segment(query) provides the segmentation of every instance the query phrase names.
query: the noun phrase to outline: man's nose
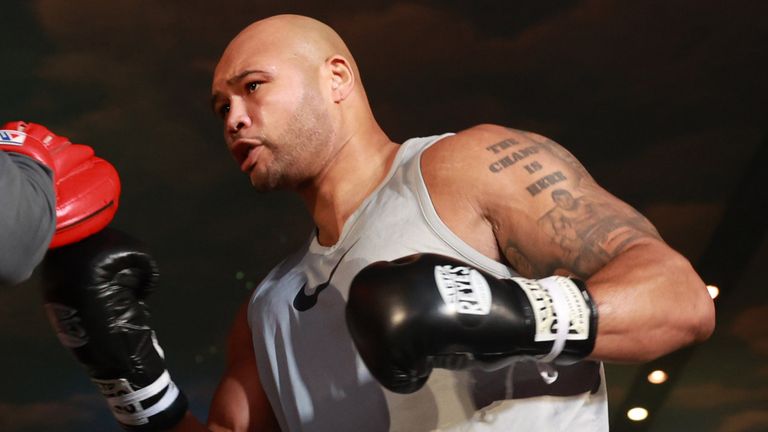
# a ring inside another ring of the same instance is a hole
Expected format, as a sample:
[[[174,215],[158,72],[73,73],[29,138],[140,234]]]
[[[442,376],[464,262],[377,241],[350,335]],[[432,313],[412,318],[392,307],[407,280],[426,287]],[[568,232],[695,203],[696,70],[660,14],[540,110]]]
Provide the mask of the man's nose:
[[[228,132],[233,134],[251,126],[251,120],[249,115],[243,104],[236,100],[232,100],[230,104],[230,111],[227,117],[227,126]]]

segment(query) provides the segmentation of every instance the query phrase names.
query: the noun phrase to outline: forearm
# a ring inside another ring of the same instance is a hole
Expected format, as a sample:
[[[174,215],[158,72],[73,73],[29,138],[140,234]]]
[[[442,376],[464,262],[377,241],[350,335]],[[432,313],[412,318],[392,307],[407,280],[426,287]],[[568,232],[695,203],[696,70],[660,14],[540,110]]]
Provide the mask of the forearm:
[[[648,239],[625,250],[587,280],[590,293],[596,302],[599,315],[597,340],[591,358],[608,361],[627,362],[648,361],[692,343],[706,339],[714,329],[714,307],[703,282],[686,259],[660,241]]]
[[[201,423],[192,413],[188,411],[185,416],[180,423],[175,426],[170,432],[207,432],[214,431]]]
[[[0,152],[0,285],[19,283],[28,277],[44,255],[55,229],[55,195],[52,182],[51,174],[31,159],[21,155]]]
[[[187,411],[186,415],[183,418],[178,424],[171,429],[168,430],[168,432],[224,432],[228,430],[214,427],[209,427],[205,425],[194,416],[191,412]]]

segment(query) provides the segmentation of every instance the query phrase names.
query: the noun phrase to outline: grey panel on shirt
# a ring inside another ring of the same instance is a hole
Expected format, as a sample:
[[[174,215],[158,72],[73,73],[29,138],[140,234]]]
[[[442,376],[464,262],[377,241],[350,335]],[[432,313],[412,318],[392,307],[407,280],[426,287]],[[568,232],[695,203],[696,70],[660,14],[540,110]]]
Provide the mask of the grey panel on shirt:
[[[28,278],[44,256],[55,230],[55,193],[53,185],[53,175],[49,170],[32,159],[20,154],[0,151],[0,286],[19,283]]]

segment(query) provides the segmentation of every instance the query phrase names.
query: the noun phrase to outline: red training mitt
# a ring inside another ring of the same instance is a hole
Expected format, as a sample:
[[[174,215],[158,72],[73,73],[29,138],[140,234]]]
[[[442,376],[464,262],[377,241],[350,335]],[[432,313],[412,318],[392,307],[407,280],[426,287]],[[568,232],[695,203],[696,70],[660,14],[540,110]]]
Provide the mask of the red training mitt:
[[[43,125],[18,121],[5,123],[0,131],[0,151],[21,153],[34,159],[53,171],[56,196],[56,230],[49,248],[51,249],[79,241],[101,230],[111,222],[117,210],[121,186],[117,171],[109,162],[94,155],[94,151],[90,146],[71,143],[68,138],[54,134]]]

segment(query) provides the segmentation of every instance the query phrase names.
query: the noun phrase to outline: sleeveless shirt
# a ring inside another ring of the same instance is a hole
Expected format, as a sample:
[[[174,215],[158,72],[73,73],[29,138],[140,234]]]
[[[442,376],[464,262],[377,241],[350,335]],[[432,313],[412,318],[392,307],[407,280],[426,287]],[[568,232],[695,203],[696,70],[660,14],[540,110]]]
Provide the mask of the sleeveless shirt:
[[[314,231],[303,247],[275,267],[253,293],[248,309],[248,317],[261,383],[283,431],[424,431],[439,430],[462,431],[608,431],[608,410],[602,364],[588,361],[565,367],[557,366],[558,378],[552,384],[546,384],[533,361],[519,362],[492,372],[478,370],[456,371],[434,369],[425,386],[412,394],[403,395],[387,391],[370,375],[356,351],[345,323],[345,306],[350,282],[357,272],[370,263],[423,252],[437,253],[458,258],[500,278],[517,276],[514,270],[479,253],[450,231],[436,213],[421,173],[420,156],[425,149],[449,134],[411,139],[402,144],[385,179],[345,222],[338,243],[329,247],[321,246]]]

